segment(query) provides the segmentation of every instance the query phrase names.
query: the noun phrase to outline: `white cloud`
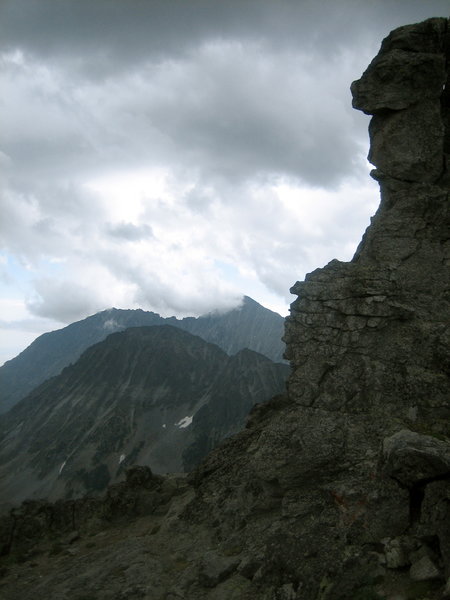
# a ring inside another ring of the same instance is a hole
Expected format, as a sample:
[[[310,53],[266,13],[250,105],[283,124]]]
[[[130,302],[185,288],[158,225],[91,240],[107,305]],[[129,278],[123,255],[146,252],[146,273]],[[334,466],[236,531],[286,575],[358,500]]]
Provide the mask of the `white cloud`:
[[[0,297],[0,314],[3,316],[0,320],[0,336],[2,343],[0,346],[0,366],[6,361],[12,358],[21,350],[28,346],[40,333],[58,328],[58,324],[51,320],[45,319],[36,319],[30,315],[23,300],[19,298]]]
[[[448,12],[444,1],[366,4],[352,0],[331,3],[325,12],[316,1],[226,1],[175,3],[157,0],[151,4],[97,0],[93,2],[3,0],[0,19],[1,109],[4,116],[0,162],[5,182],[0,199],[1,300],[21,303],[20,317],[10,307],[3,317],[11,333],[26,322],[37,330],[47,324],[65,323],[110,306],[151,309],[164,314],[197,314],[234,305],[242,292],[285,314],[291,298],[288,290],[296,280],[335,257],[349,260],[378,201],[376,183],[369,181],[366,161],[368,119],[352,110],[349,88],[376,52],[383,35],[397,25]],[[7,347],[20,349],[24,336],[18,333],[17,343]]]

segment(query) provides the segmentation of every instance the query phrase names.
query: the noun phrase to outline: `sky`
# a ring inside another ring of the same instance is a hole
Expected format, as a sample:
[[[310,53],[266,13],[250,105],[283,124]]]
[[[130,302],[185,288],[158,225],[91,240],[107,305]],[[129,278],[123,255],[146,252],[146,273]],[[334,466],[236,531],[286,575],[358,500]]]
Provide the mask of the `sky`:
[[[110,307],[143,309],[180,317],[233,308],[244,294],[285,316],[294,297],[288,292],[293,283],[333,259],[349,260],[379,203],[378,186],[369,176],[367,127],[369,118],[351,108],[350,83],[359,78],[392,28],[434,16],[450,16],[447,0],[239,0],[1,0],[0,11],[0,364],[18,354],[37,336]]]

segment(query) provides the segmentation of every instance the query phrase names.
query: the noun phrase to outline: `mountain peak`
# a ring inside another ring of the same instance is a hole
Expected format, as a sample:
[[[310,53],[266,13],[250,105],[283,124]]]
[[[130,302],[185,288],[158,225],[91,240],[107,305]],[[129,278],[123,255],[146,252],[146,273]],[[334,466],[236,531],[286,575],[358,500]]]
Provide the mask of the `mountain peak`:
[[[2,483],[0,507],[6,502],[16,502],[32,497],[65,498],[103,491],[107,484],[120,481],[126,467],[134,463],[150,465],[156,472],[179,472],[185,467],[193,468],[205,455],[225,437],[243,428],[247,414],[252,406],[284,390],[288,367],[250,350],[244,350],[231,358],[220,347],[177,327],[165,323],[161,325],[132,327],[116,332],[85,350],[77,361],[63,370],[61,374],[46,381],[10,410],[2,421],[3,436],[0,445],[0,479]]]
[[[197,318],[191,317],[180,319],[174,317],[164,318],[155,313],[138,309],[124,309],[110,308],[59,330],[42,335],[17,357],[0,368],[0,412],[5,412],[47,378],[57,375],[66,366],[76,361],[85,349],[102,340],[111,333],[133,327],[161,325],[167,324],[189,332],[217,345],[230,355],[247,346],[277,362],[283,361],[284,344],[281,340],[284,328],[284,321],[281,316],[263,307],[247,296],[244,311],[231,310],[223,313],[213,313]]]

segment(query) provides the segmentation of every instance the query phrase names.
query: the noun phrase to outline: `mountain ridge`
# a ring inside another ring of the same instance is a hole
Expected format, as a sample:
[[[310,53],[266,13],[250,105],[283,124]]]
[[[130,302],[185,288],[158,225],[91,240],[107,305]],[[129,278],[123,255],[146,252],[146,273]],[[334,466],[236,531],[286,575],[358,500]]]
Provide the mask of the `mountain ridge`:
[[[62,372],[44,382],[0,418],[0,479],[2,490],[0,503],[17,502],[29,497],[67,498],[89,492],[99,492],[122,476],[125,468],[134,462],[150,466],[157,472],[183,471],[183,454],[199,437],[207,442],[192,453],[189,467],[195,466],[208,451],[226,437],[242,428],[247,414],[254,403],[266,400],[276,393],[283,391],[288,371],[287,365],[273,363],[269,358],[246,349],[231,357],[216,345],[177,327],[166,324],[132,328],[110,334],[106,339],[87,348],[76,362],[64,368]],[[213,405],[213,416],[206,422],[198,421],[195,414],[207,404]]]
[[[250,298],[245,296],[240,307],[221,313],[214,312],[200,317],[189,317],[178,319],[174,317],[164,318],[157,314],[139,309],[108,309],[55,331],[43,334],[15,358],[8,361],[0,368],[0,413],[5,412],[44,380],[59,373],[64,367],[78,359],[84,349],[103,339],[110,333],[134,326],[161,325],[165,323],[188,331],[220,346],[229,354],[233,354],[244,346],[268,356],[275,362],[283,362],[284,345],[281,340],[284,320],[280,315],[263,307]]]

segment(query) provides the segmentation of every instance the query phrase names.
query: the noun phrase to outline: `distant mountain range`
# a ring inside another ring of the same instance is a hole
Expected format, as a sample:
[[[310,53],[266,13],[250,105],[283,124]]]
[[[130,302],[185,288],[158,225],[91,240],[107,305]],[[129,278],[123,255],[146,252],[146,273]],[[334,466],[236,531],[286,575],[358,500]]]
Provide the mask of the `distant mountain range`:
[[[284,329],[284,318],[278,314],[265,308],[250,298],[244,296],[242,305],[225,313],[214,312],[197,318],[191,317],[180,319],[174,317],[164,318],[155,313],[141,310],[123,310],[114,308],[101,312],[56,331],[43,334],[15,358],[5,363],[0,369],[0,414],[7,411],[36,387],[47,379],[60,373],[63,368],[75,362],[87,348],[105,339],[109,334],[127,329],[127,328],[168,324],[189,332],[217,345],[230,355],[247,348],[266,356],[275,362],[283,361],[284,344],[281,340]]]
[[[251,406],[283,391],[289,368],[247,348],[231,356],[216,345],[177,327],[166,325],[133,327],[111,335],[84,351],[80,358],[58,375],[47,380],[0,418],[0,504],[16,503],[26,498],[69,498],[100,491],[121,477],[126,467],[134,463],[149,465],[156,472],[180,471],[194,466],[222,439],[242,428]],[[28,350],[28,356],[34,357],[39,347],[46,351],[41,363],[48,365],[49,357],[59,354],[74,356],[80,347],[110,328],[124,326],[136,319],[161,319],[151,313],[112,310],[94,316],[54,333],[42,336]],[[212,336],[221,337],[232,348],[232,323],[241,322],[239,337],[243,340],[252,331],[257,344],[258,321],[269,320],[271,313],[247,299],[242,309],[227,314],[182,321]],[[245,319],[253,310],[256,314],[251,321]]]

